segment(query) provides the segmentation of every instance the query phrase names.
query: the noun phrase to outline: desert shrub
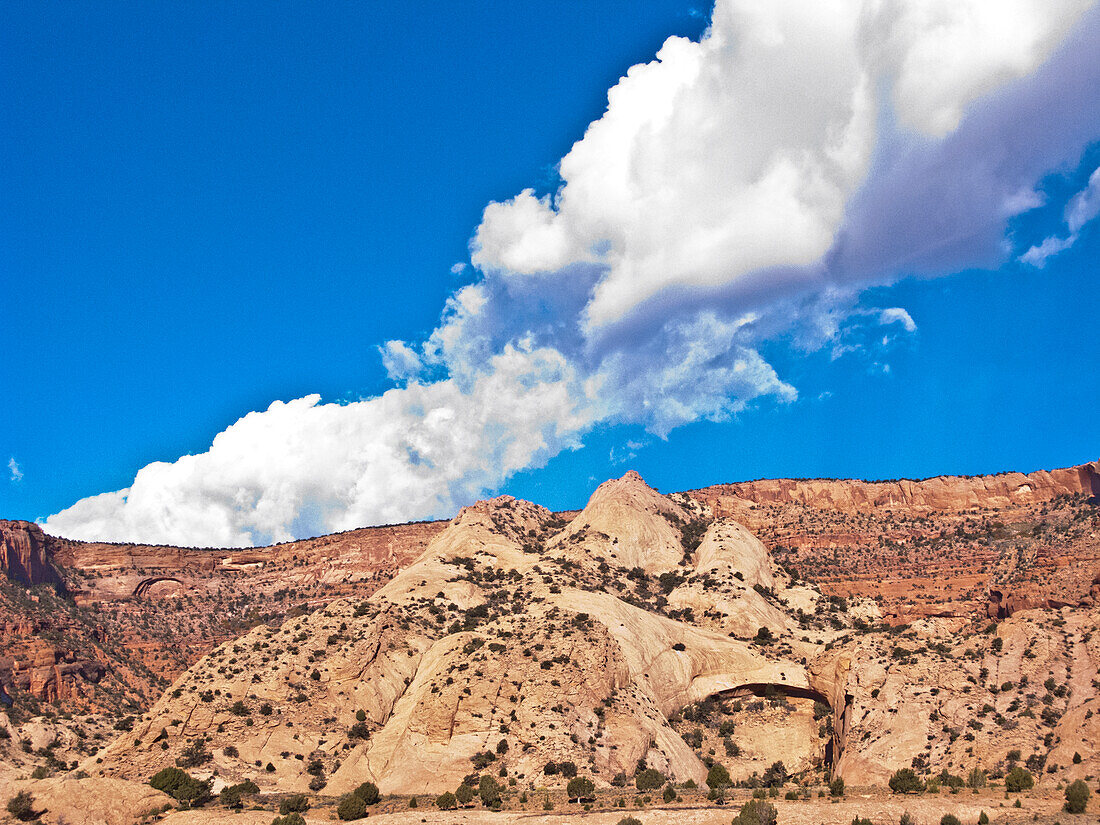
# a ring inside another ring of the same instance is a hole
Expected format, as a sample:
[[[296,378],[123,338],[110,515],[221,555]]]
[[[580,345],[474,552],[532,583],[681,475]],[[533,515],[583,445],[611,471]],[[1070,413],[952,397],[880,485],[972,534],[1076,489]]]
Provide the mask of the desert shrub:
[[[1077,779],[1065,789],[1065,811],[1069,813],[1082,813],[1085,811],[1090,794],[1090,790],[1084,781]]]
[[[633,816],[621,818],[616,825],[642,825],[641,821]]]
[[[1029,771],[1017,765],[1009,771],[1005,778],[1005,787],[1006,791],[1016,793],[1030,789],[1034,786],[1034,777]]]
[[[582,798],[590,796],[594,791],[594,784],[586,777],[578,776],[570,780],[567,786],[567,796],[572,800],[578,800]]]
[[[306,825],[305,820],[300,813],[293,812],[281,817],[275,817],[272,821],[271,825]]]
[[[889,781],[889,786],[892,792],[897,793],[918,793],[924,788],[924,784],[913,770],[909,768],[902,768],[895,772],[891,777]]]
[[[359,785],[352,793],[363,800],[364,804],[369,806],[377,803],[380,797],[378,788],[373,782],[366,782]]]
[[[367,807],[364,801],[353,792],[343,797],[340,801],[337,808],[337,815],[340,820],[347,821],[361,819],[367,815]]]
[[[367,718],[365,711],[361,709],[356,711],[355,716],[356,721],[361,722],[365,722]]]
[[[744,805],[737,816],[733,818],[732,825],[776,825],[777,819],[777,812],[775,807],[766,801],[754,799]]]
[[[837,777],[829,783],[829,792],[831,797],[840,797],[844,795],[845,789],[845,784],[843,778]]]
[[[33,811],[34,803],[33,795],[29,792],[24,790],[18,793],[7,802],[7,811],[16,819],[20,821],[31,821],[37,819],[45,811],[37,812]]]
[[[983,809],[979,815],[978,821],[978,825],[989,825],[990,820],[988,815]]]
[[[190,743],[176,760],[177,766],[181,768],[199,767],[212,759],[211,753],[205,749],[205,744],[203,739],[197,738]]]
[[[234,809],[241,808],[243,803],[241,797],[245,794],[259,793],[259,789],[257,785],[249,779],[243,782],[233,785],[223,787],[219,795],[219,800],[225,807]]]
[[[776,787],[781,786],[786,782],[787,776],[787,771],[782,761],[776,761],[770,766],[766,770],[762,778],[764,785],[768,787]]]
[[[912,815],[908,811],[904,811],[899,820],[899,825],[916,825],[915,821]]]
[[[866,818],[862,818],[857,815],[857,816],[852,819],[851,825],[873,825],[870,819]]]
[[[186,807],[199,807],[209,796],[209,783],[194,778],[180,768],[169,767],[161,770],[150,779],[149,784],[156,789],[168,794]]]
[[[348,729],[348,739],[370,739],[370,730],[366,723],[361,721],[357,721]]]
[[[239,758],[239,752],[237,748],[232,745],[227,745],[223,750],[223,754],[228,757],[233,758]]]
[[[132,731],[134,726],[134,716],[127,716],[118,720],[114,725],[114,730],[128,732]]]
[[[961,777],[951,774],[945,768],[939,775],[940,784],[952,789],[958,789],[963,787],[965,783]]]
[[[462,784],[456,789],[455,796],[457,803],[464,806],[471,803],[474,797],[474,790],[468,785]]]
[[[577,776],[577,766],[572,761],[566,761],[558,763],[558,769],[561,775],[567,778],[571,778]]]
[[[961,822],[956,815],[949,813],[942,816],[940,821],[940,825],[961,825]]]
[[[977,789],[985,787],[987,783],[987,778],[985,772],[975,766],[969,773],[967,779],[967,784],[970,788]]]
[[[279,814],[284,815],[294,812],[303,812],[309,809],[309,803],[307,797],[303,794],[295,794],[282,799],[279,806]]]
[[[662,796],[664,803],[671,803],[677,799],[677,795],[671,784],[667,784],[665,788]]]
[[[715,762],[709,770],[706,780],[708,787],[715,789],[721,787],[725,787],[731,784],[731,779],[727,769],[720,763]]]
[[[664,775],[658,770],[651,768],[647,768],[638,772],[635,777],[635,784],[637,789],[641,791],[651,790],[655,790],[663,785],[665,781]]]
[[[457,801],[454,793],[448,792],[445,793],[437,797],[434,803],[436,806],[442,810],[452,810],[456,807]]]
[[[498,807],[501,803],[501,787],[492,776],[485,775],[480,778],[478,788],[478,793],[484,806],[492,808]]]
[[[408,806],[410,809],[414,809],[418,808],[418,799],[416,796],[412,796],[409,800]]]

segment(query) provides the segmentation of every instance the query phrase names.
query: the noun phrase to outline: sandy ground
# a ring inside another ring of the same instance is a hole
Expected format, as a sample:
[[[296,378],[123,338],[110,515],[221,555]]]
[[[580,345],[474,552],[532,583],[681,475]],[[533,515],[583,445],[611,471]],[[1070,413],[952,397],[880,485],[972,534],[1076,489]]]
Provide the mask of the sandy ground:
[[[1020,825],[1027,823],[1074,825],[1100,822],[1100,802],[1094,797],[1088,813],[1077,817],[1061,812],[1061,796],[1023,796],[1021,809],[1012,808],[1013,801],[995,793],[898,797],[887,794],[853,795],[837,802],[816,798],[804,801],[770,800],[778,808],[778,825],[849,825],[856,816],[870,819],[876,825],[895,825],[907,810],[918,825],[938,825],[943,814],[954,813],[964,825],[975,825],[982,810],[986,811],[994,825]],[[719,807],[672,806],[585,811],[574,805],[560,805],[556,811],[503,811],[498,813],[477,809],[443,812],[431,806],[397,812],[371,815],[368,821],[376,825],[615,825],[625,816],[635,816],[645,825],[728,825],[738,809],[738,803]],[[272,811],[246,811],[232,813],[212,807],[206,810],[173,813],[161,821],[169,825],[214,825],[219,822],[240,825],[271,825]],[[308,811],[305,818],[310,825],[332,822],[335,818],[334,808],[328,807]]]

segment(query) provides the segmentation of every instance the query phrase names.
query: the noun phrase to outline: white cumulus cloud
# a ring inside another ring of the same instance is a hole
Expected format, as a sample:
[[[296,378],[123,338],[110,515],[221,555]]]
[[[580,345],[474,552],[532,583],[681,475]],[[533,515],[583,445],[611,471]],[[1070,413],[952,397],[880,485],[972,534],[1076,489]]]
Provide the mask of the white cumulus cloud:
[[[1002,262],[1007,253],[1006,220],[1042,202],[1036,186],[1048,171],[1078,160],[1100,121],[1100,13],[1082,0],[717,0],[708,31],[698,41],[669,37],[652,62],[632,67],[608,93],[608,107],[561,161],[559,190],[539,197],[531,188],[487,207],[470,243],[475,277],[448,298],[438,326],[423,342],[387,341],[379,349],[395,388],[374,399],[330,405],[311,395],[249,414],[218,435],[207,452],[142,468],[127,489],[90,497],[45,520],[46,530],[73,537],[243,546],[377,523],[443,516],[563,450],[575,448],[594,425],[639,424],[658,438],[693,420],[724,420],[753,403],[794,401],[798,391],[761,355],[763,343],[784,340],[796,351],[831,347],[836,358],[860,345],[844,332],[869,317],[912,333],[917,325],[901,306],[872,311],[857,306],[860,290],[907,275],[933,276]],[[1066,208],[1071,233],[1095,215],[1100,199],[1091,187]]]

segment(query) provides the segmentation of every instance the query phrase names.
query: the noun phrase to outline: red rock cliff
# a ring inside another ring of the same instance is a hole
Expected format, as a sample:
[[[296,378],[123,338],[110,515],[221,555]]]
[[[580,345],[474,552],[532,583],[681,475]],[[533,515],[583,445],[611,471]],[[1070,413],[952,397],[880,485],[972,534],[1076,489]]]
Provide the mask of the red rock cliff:
[[[26,585],[48,584],[61,585],[61,579],[51,564],[49,550],[50,537],[46,536],[38,525],[24,521],[10,521],[0,520],[0,570],[10,579]]]
[[[1100,495],[1100,461],[1073,467],[1028,473],[1009,472],[995,475],[966,477],[942,476],[921,480],[874,481],[813,479],[780,479],[751,481],[707,487],[693,492],[693,496],[721,504],[725,498],[762,504],[801,504],[806,506],[851,511],[883,507],[902,507],[911,510],[960,510],[972,507],[1000,507],[1045,501],[1062,494]]]

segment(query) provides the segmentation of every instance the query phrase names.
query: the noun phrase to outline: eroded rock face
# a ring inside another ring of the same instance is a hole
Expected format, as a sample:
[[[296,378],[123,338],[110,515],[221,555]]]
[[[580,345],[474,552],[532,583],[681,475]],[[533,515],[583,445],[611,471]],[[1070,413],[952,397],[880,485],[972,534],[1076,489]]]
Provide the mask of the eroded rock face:
[[[61,579],[51,563],[48,547],[50,538],[46,536],[38,525],[24,521],[0,521],[0,571],[10,580],[29,586],[44,584],[61,586]]]
[[[814,507],[853,511],[877,508],[900,508],[910,510],[960,510],[975,507],[1003,507],[1047,501],[1059,495],[1071,494],[1100,495],[1100,461],[1072,467],[1026,474],[1013,472],[989,476],[940,476],[919,481],[907,480],[868,482],[855,480],[803,479],[761,480],[714,486],[695,491],[694,495],[710,501],[728,499],[725,506],[733,506],[735,499],[760,504],[779,504],[796,503]]]
[[[681,526],[691,515],[630,475],[599,489],[588,507],[565,527],[546,509],[505,497],[464,509],[419,559],[365,601],[340,600],[276,629],[263,627],[214,651],[185,674],[130,734],[124,735],[85,768],[138,778],[171,763],[202,736],[220,776],[248,776],[261,785],[304,791],[310,779],[302,763],[320,759],[328,776],[327,792],[344,793],[369,778],[385,792],[420,793],[451,789],[479,762],[506,767],[509,775],[556,782],[542,773],[547,763],[573,762],[604,786],[618,773],[632,774],[640,758],[680,781],[703,782],[708,768],[668,721],[681,708],[717,694],[772,685],[781,690],[810,691],[809,674],[793,648],[756,645],[724,627],[739,620],[743,603],[768,599],[781,627],[797,622],[749,583],[782,581],[761,546],[731,523],[718,523],[694,555],[706,562],[701,571],[685,548]],[[672,595],[692,587],[700,611],[710,614],[711,629],[685,620]],[[652,591],[669,584],[669,599]]]
[[[197,641],[193,663],[133,727],[82,768],[140,781],[180,758],[199,776],[253,780],[267,790],[305,792],[316,777],[306,767],[319,761],[327,793],[340,794],[369,779],[388,792],[428,793],[452,788],[473,770],[505,771],[525,788],[566,783],[545,766],[566,761],[602,785],[644,763],[678,780],[701,781],[714,757],[738,779],[760,774],[779,760],[799,782],[821,781],[831,771],[853,785],[882,784],[900,767],[965,775],[972,767],[1002,775],[1014,758],[1031,765],[1043,784],[1100,773],[1099,654],[1100,512],[1080,488],[1092,484],[1093,464],[1068,472],[964,482],[966,491],[986,490],[994,503],[976,506],[945,481],[909,492],[910,499],[789,494],[777,504],[712,493],[660,495],[633,472],[600,486],[584,510],[565,516],[506,495],[465,508],[448,524],[380,528],[246,552],[115,546],[108,556],[72,542],[54,554],[78,563],[84,602],[104,620],[94,635],[115,650],[140,647],[150,624],[163,640],[171,623],[194,622],[178,639]],[[65,703],[65,681],[96,687],[94,646],[40,647],[33,639],[85,621],[86,613],[51,619],[48,611],[0,617],[11,657],[0,661],[0,679]],[[270,611],[261,622],[217,638],[209,628],[257,607]],[[118,696],[115,661],[101,677]]]

